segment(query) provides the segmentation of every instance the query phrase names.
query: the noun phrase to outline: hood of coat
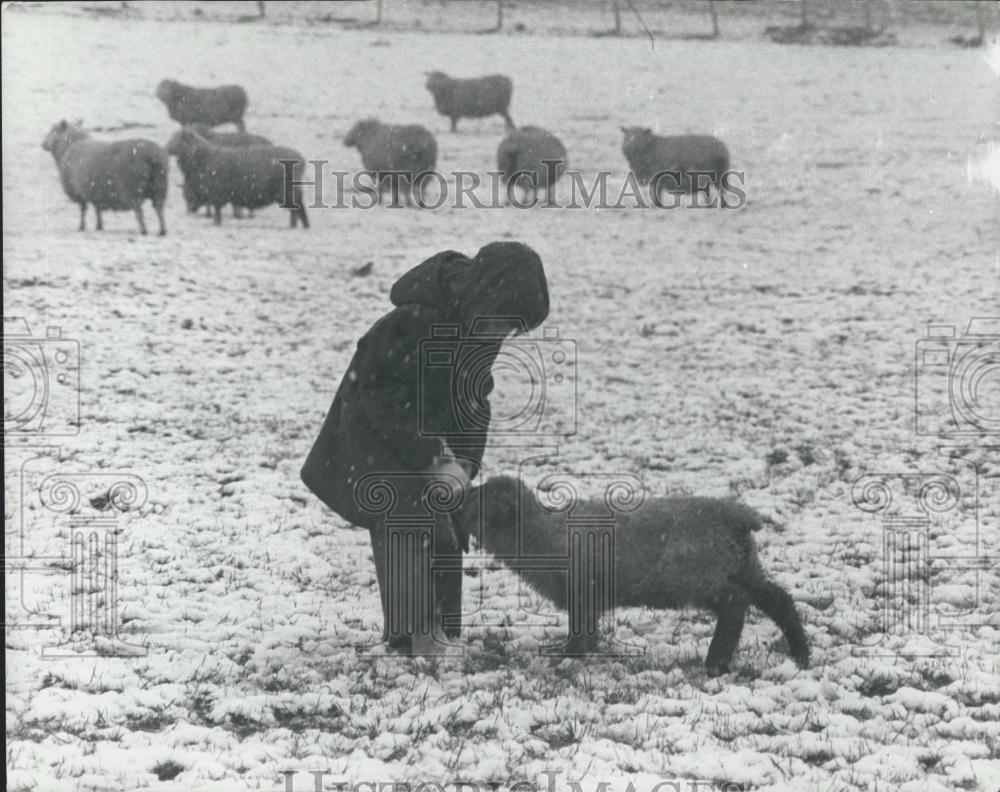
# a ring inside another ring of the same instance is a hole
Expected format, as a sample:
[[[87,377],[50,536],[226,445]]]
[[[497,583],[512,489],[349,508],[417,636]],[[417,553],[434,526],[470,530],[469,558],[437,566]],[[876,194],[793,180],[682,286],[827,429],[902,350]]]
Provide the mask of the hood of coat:
[[[395,306],[414,304],[427,306],[461,324],[466,333],[503,337],[537,328],[549,313],[549,299],[547,282],[540,257],[525,244],[514,242],[496,242],[483,247],[473,260],[453,250],[439,253],[410,270],[397,280],[390,292],[390,299]]]

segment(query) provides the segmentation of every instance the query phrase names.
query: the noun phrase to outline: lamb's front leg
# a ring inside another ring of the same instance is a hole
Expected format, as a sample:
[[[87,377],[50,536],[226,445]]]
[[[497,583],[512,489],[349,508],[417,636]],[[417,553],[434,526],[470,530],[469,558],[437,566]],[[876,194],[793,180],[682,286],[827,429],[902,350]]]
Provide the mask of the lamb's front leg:
[[[714,677],[729,671],[729,666],[739,642],[744,624],[746,613],[750,603],[749,593],[735,584],[728,583],[721,587],[712,607],[718,616],[716,628],[706,656],[706,666],[709,677]]]

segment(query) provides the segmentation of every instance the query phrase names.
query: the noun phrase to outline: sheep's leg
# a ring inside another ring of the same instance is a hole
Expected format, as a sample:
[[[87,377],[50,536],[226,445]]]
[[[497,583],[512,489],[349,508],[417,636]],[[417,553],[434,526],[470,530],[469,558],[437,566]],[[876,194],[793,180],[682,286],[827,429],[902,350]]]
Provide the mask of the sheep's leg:
[[[235,121],[236,125],[240,133],[245,133],[246,131],[245,123],[241,117]]]
[[[213,207],[214,211],[214,225],[221,225],[222,221],[222,204],[218,204]]]
[[[100,208],[95,204],[96,222],[96,230],[103,231],[103,227],[102,216]]]
[[[161,202],[157,202],[153,205],[158,219],[159,227],[159,236],[166,236],[166,230],[164,214],[164,204]]]
[[[137,205],[134,211],[139,225],[141,235],[147,235],[147,230],[144,219],[142,206],[141,203]]]
[[[302,224],[304,230],[309,228],[309,223],[307,214],[306,209],[304,205],[300,204],[298,211],[299,213],[299,219],[301,220]]]
[[[206,207],[205,216],[208,217],[212,217],[213,215],[213,210],[211,205],[207,205]]]
[[[86,207],[86,203],[84,202],[79,204],[80,208],[80,218],[79,231],[85,231],[85,223]]]
[[[809,668],[809,646],[795,605],[790,595],[778,585],[770,581],[763,581],[749,588],[753,604],[762,611],[778,625],[787,640],[791,656],[801,668]]]
[[[504,120],[506,129],[510,131],[516,128],[511,117],[507,111],[502,111],[501,114]]]
[[[457,117],[453,116],[450,117],[451,123],[451,131],[456,133],[457,129]]]
[[[233,217],[239,219],[243,219],[244,215],[242,207],[236,206],[238,205],[233,204]]]
[[[746,612],[750,602],[750,596],[744,589],[734,584],[726,584],[721,589],[713,605],[713,609],[718,615],[717,625],[706,658],[706,667],[709,676],[714,677],[729,671],[729,664],[738,645],[744,624]]]

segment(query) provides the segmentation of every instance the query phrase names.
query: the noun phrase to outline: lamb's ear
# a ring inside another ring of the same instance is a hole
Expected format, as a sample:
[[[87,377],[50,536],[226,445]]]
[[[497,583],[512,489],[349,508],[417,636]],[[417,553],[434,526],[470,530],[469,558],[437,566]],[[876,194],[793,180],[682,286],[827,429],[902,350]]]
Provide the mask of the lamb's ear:
[[[59,124],[58,126],[58,130],[63,131],[67,129],[68,125],[67,121],[64,119],[62,119]]]

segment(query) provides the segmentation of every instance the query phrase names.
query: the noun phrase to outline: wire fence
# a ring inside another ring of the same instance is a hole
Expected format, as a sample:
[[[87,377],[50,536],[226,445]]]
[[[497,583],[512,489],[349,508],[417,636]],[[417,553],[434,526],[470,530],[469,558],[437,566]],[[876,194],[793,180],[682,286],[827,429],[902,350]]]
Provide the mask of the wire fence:
[[[806,43],[840,45],[945,44],[973,47],[988,44],[1000,26],[1000,3],[981,0],[682,0],[314,0],[190,2],[163,2],[137,0],[126,2],[54,4],[90,15],[137,15],[173,19],[186,18],[254,23],[302,23],[391,30],[506,34],[629,37],[648,37],[652,40],[767,38],[780,43]]]

